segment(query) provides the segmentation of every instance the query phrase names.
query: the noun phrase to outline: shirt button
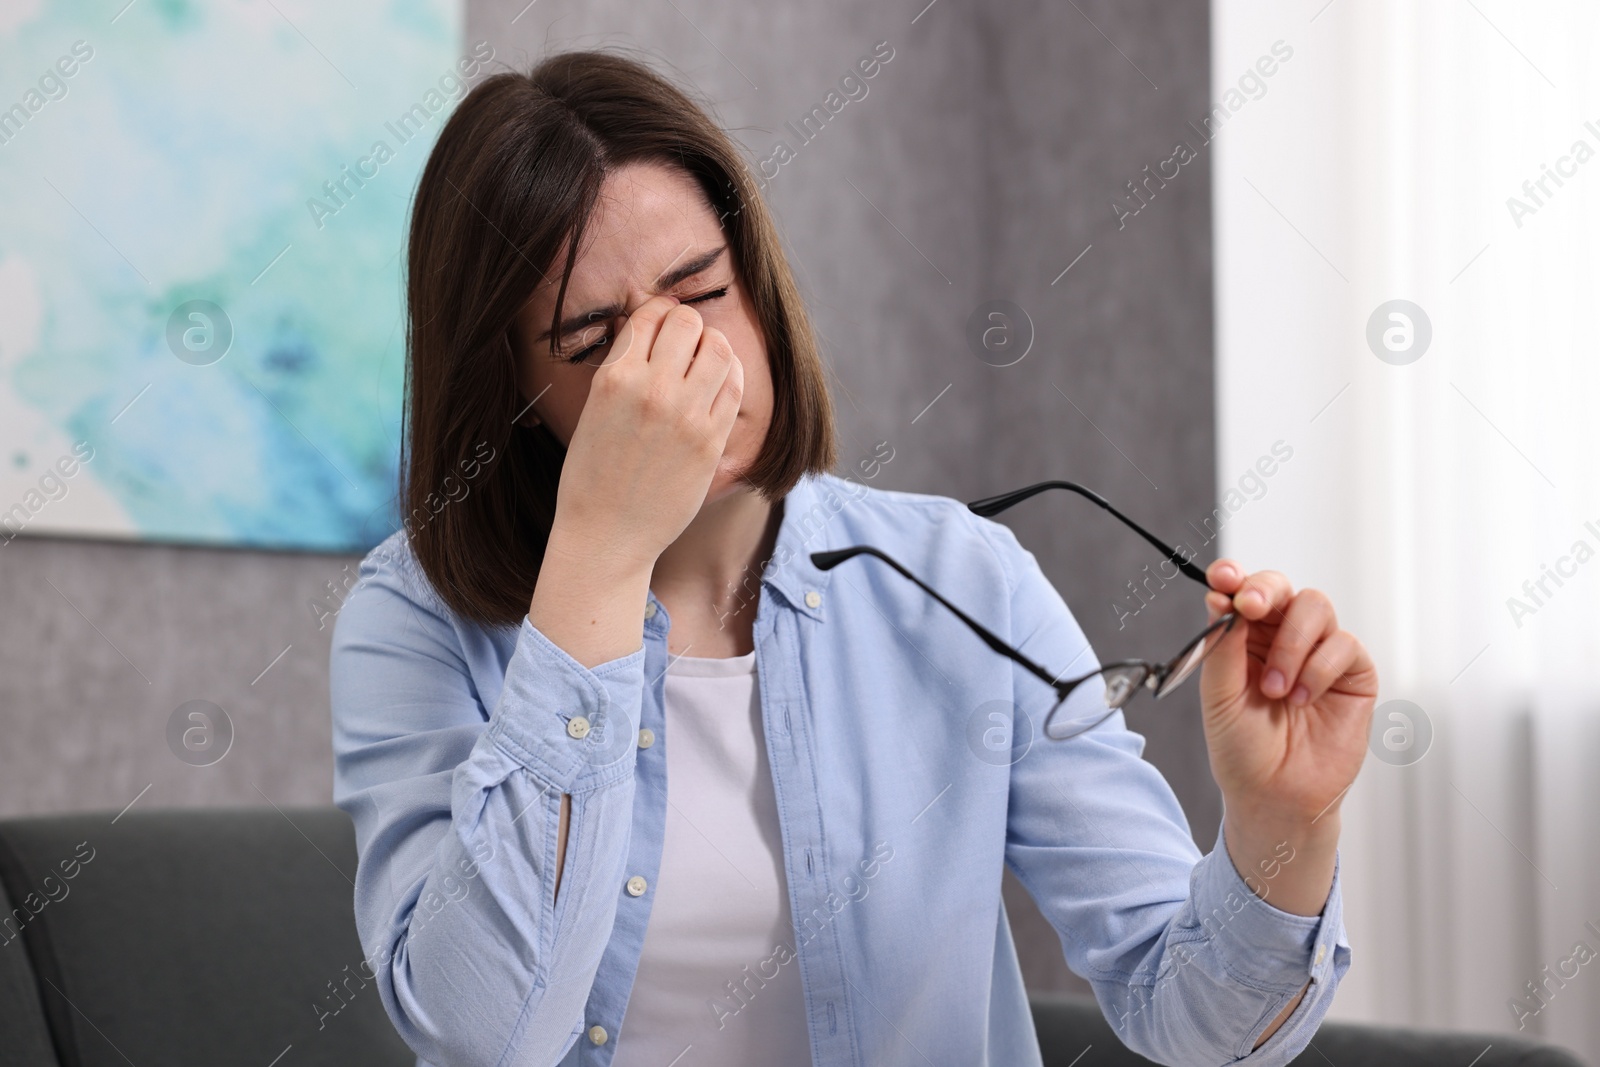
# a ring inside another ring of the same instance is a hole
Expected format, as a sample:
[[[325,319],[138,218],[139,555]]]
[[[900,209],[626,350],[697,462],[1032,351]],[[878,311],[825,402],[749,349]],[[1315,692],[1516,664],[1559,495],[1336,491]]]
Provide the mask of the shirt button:
[[[638,738],[638,747],[642,749],[648,748],[652,746],[656,737],[650,728],[643,728],[639,731]]]
[[[569,736],[575,739],[584,739],[590,731],[590,722],[586,717],[579,715],[569,719],[566,730]]]
[[[630,878],[626,884],[626,890],[629,895],[636,897],[640,896],[647,890],[647,881],[642,877],[637,875]]]
[[[1315,957],[1315,964],[1319,965],[1324,961],[1326,950],[1325,945],[1319,945]]]
[[[821,601],[821,597],[819,593],[815,591],[809,591],[805,593],[804,599],[807,606],[813,609],[820,607]]]
[[[646,603],[644,611],[644,618],[648,620],[654,618],[657,613],[657,605],[652,601]]]
[[[598,1046],[605,1044],[608,1038],[608,1033],[601,1025],[594,1025],[589,1029],[588,1034],[589,1039],[593,1044]]]

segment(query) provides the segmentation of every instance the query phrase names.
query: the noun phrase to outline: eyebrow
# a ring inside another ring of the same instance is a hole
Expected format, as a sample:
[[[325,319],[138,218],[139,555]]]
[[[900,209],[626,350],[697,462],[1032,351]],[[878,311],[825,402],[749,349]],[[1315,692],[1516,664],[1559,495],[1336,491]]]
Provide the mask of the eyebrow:
[[[669,269],[657,279],[654,287],[657,293],[670,289],[714,265],[727,250],[725,244],[699,255],[685,263]],[[565,336],[597,321],[604,321],[624,314],[626,309],[617,303],[567,317],[559,325],[559,336]],[[537,344],[549,338],[552,333],[546,329],[531,342]]]

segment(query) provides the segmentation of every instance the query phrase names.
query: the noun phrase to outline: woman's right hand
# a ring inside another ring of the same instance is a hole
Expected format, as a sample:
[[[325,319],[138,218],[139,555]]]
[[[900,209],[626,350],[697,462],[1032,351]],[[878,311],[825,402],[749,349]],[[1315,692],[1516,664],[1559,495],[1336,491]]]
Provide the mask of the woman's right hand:
[[[705,326],[698,312],[669,296],[656,296],[637,308],[618,332],[608,361],[595,371],[587,399],[568,445],[557,495],[556,513],[529,613],[533,625],[582,664],[592,667],[633,651],[639,645],[641,617],[655,560],[688,526],[704,502],[739,409],[743,387],[742,366],[722,332]]]
[[[595,371],[588,397],[568,446],[558,489],[556,523],[577,533],[593,553],[607,555],[622,568],[652,568],[657,558],[683,531],[701,508],[738,413],[743,387],[743,368],[722,332],[704,325],[698,311],[670,296],[656,296],[637,308],[619,331],[604,365]]]

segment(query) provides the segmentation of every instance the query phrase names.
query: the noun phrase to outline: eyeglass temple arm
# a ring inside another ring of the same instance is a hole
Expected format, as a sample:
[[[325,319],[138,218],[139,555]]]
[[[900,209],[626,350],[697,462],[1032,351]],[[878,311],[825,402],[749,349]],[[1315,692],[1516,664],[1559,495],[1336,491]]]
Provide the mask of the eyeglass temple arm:
[[[1175,549],[1120,512],[1101,496],[1088,488],[1068,481],[1046,481],[1009,492],[969,503],[969,510],[981,516],[991,517],[1045,490],[1059,488],[1080,494],[1098,505],[1133,530],[1175,564],[1184,575],[1203,585],[1210,587],[1203,570],[1187,560]]]
[[[1010,659],[1044,682],[1064,698],[1068,687],[1049,672],[969,616],[891,557],[874,547],[860,545],[842,549],[813,552],[810,557],[814,565],[825,571],[858,555],[869,555],[877,558],[914,583],[931,597],[958,617],[992,650]]]

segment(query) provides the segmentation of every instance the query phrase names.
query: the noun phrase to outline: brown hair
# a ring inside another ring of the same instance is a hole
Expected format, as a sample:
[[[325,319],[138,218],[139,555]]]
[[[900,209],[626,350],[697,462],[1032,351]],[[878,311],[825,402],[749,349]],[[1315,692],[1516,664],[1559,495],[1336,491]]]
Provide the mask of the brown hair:
[[[775,398],[772,422],[760,454],[742,479],[769,500],[779,500],[805,473],[828,471],[837,456],[833,416],[817,344],[772,219],[736,147],[703,108],[643,63],[609,52],[569,52],[549,57],[528,73],[497,73],[474,88],[445,123],[420,180],[411,217],[407,272],[406,427],[401,449],[401,498],[410,545],[435,592],[458,615],[487,624],[513,625],[526,614],[553,520],[564,448],[546,427],[513,423],[527,402],[519,393],[511,329],[516,316],[567,243],[551,327],[562,319],[562,305],[586,224],[609,172],[630,162],[665,162],[695,178],[720,219],[735,265],[765,337]]]

